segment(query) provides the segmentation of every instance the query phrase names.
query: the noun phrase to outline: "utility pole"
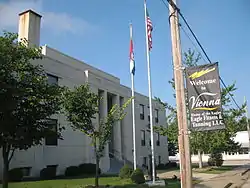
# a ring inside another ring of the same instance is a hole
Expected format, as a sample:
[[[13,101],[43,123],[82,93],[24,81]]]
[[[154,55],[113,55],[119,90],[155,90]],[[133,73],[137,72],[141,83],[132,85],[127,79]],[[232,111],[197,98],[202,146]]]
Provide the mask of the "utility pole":
[[[185,98],[184,79],[182,62],[181,53],[180,39],[179,24],[178,13],[176,5],[176,0],[172,0],[169,5],[170,17],[170,27],[171,31],[172,49],[173,56],[174,72],[174,76],[176,96],[177,114],[178,128],[179,132],[178,139],[179,146],[180,162],[181,188],[192,188],[192,178],[191,161],[190,156],[189,135],[187,121],[186,101]]]
[[[245,111],[246,115],[246,119],[247,127],[248,135],[249,149],[249,156],[250,154],[250,128],[248,120],[248,113],[247,102],[246,97],[244,97],[244,101],[246,104]]]

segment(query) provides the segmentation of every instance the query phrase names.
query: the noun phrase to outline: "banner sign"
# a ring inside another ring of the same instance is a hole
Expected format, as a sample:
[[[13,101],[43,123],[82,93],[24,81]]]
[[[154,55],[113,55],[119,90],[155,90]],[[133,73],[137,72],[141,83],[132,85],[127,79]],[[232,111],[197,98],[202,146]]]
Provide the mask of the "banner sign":
[[[224,129],[225,127],[222,116],[221,95],[220,82],[219,78],[218,63],[214,63],[212,64],[208,64],[200,66],[186,68],[186,84],[188,95],[188,102],[190,119],[191,125],[190,124],[191,129],[199,131],[213,130]]]

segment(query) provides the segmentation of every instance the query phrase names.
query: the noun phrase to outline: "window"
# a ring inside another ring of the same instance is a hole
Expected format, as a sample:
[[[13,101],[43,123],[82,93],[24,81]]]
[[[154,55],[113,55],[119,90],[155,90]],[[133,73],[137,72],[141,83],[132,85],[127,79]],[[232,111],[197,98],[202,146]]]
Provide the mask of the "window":
[[[150,121],[150,107],[148,105],[148,121]]]
[[[143,157],[143,165],[147,166],[147,157]]]
[[[143,129],[141,132],[141,146],[145,146],[145,131]]]
[[[161,156],[158,156],[158,164],[161,164]]]
[[[46,167],[48,168],[51,173],[52,171],[52,174],[57,174],[57,169],[58,165],[47,165]]]
[[[55,119],[49,119],[48,122],[48,126],[50,127],[51,131],[49,135],[45,138],[45,145],[50,146],[57,146],[58,144],[57,129],[57,120]]]
[[[155,122],[158,123],[159,121],[158,115],[159,115],[158,109],[155,109]]]
[[[48,79],[48,83],[51,85],[58,85],[58,77],[56,76],[50,75],[52,74],[47,74]]]
[[[24,167],[19,169],[21,170],[24,177],[26,177],[30,176],[30,173],[31,167]]]
[[[161,134],[157,133],[157,138],[156,145],[159,146],[160,146],[160,135]]]
[[[140,104],[140,119],[144,120],[144,105]]]

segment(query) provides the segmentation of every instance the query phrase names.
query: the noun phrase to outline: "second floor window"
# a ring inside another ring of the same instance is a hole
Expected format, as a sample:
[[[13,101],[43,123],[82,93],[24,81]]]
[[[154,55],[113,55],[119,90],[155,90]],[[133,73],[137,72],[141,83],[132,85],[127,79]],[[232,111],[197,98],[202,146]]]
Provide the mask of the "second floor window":
[[[50,74],[47,74],[48,79],[48,83],[51,85],[58,85],[58,77]]]
[[[143,130],[141,130],[141,146],[145,146],[145,131]]]
[[[144,120],[144,105],[140,104],[140,119]]]
[[[57,120],[55,119],[49,119],[48,123],[49,125],[49,126],[53,132],[45,138],[45,145],[50,146],[57,146],[58,144],[57,129]]]
[[[159,121],[159,116],[158,118],[159,114],[159,113],[158,109],[155,109],[155,122],[158,123]]]
[[[148,105],[148,120],[150,123],[150,107]]]
[[[157,133],[157,137],[156,144],[158,146],[160,146],[160,135],[161,134]]]

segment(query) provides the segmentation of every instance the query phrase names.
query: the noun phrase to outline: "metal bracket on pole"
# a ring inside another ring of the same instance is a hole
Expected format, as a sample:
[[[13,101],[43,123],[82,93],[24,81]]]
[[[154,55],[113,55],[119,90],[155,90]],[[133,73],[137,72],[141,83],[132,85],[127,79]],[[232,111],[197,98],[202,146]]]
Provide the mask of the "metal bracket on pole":
[[[185,67],[183,66],[174,66],[174,70],[185,70]]]

